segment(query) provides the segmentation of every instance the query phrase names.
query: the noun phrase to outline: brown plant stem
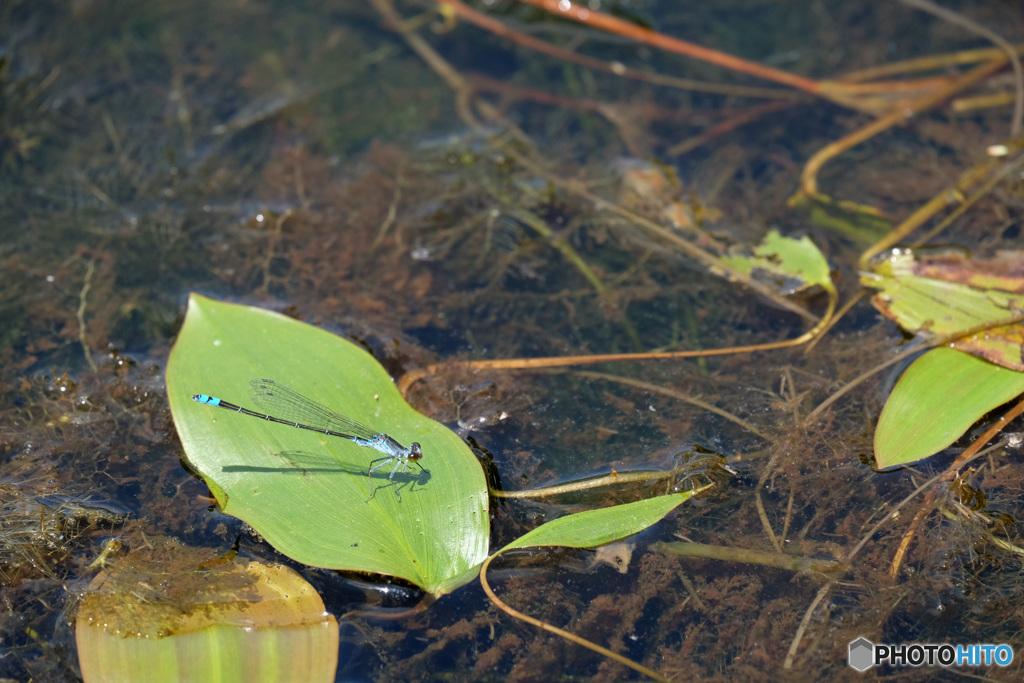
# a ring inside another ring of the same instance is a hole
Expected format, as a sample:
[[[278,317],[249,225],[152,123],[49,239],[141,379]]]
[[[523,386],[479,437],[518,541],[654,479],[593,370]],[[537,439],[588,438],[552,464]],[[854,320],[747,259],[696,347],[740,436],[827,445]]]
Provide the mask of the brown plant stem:
[[[407,26],[392,4],[391,0],[369,0],[391,29],[399,33],[414,52],[456,92],[456,109],[466,125],[478,129],[480,124],[472,110],[471,101],[473,90],[472,86],[434,50],[430,44],[415,32],[412,27]]]
[[[648,352],[529,358],[443,362],[410,371],[401,377],[397,384],[399,391],[406,397],[412,384],[429,375],[436,374],[442,370],[460,368],[464,370],[534,370],[542,368],[561,367],[612,362],[674,359],[716,356],[780,349],[804,344],[814,338],[827,323],[835,309],[836,297],[834,292],[829,292],[829,303],[828,310],[812,329],[794,339],[759,344],[724,348],[667,352]]]
[[[888,367],[900,362],[913,355],[921,352],[928,348],[933,348],[949,344],[959,339],[971,336],[992,328],[1018,323],[1024,321],[1024,313],[993,321],[930,340],[925,344],[906,349],[859,375],[824,400],[805,418],[804,423],[809,425],[816,419],[831,405],[841,397],[867,379]]]
[[[705,144],[710,141],[740,127],[759,120],[768,114],[786,110],[793,107],[798,103],[786,101],[776,101],[762,104],[739,113],[718,124],[712,126],[698,135],[670,147],[666,152],[667,156],[679,156]]]
[[[1021,136],[1022,126],[1024,122],[1024,69],[1014,46],[999,34],[961,14],[935,4],[929,0],[900,0],[902,3],[932,14],[975,34],[984,37],[999,47],[1006,56],[1012,66],[1015,78],[1015,99],[1014,112],[1011,122],[1010,138],[1015,139]]]
[[[1007,62],[1006,56],[1002,55],[984,63],[952,81],[948,86],[914,101],[906,106],[894,110],[856,131],[827,145],[812,156],[805,165],[801,177],[801,189],[790,201],[791,205],[798,204],[811,198],[828,201],[826,197],[819,192],[817,181],[818,174],[825,163],[847,150],[894,126],[919,114],[950,98],[958,92],[980,82],[1005,66]]]
[[[478,11],[458,0],[436,0],[442,8],[442,13],[450,13],[493,34],[507,39],[529,49],[595,70],[643,82],[686,90],[734,96],[793,100],[802,99],[801,95],[787,90],[712,83],[681,78],[649,72],[629,67],[617,62],[608,62],[556,46],[517,30],[486,14]]]
[[[958,207],[916,243],[915,246],[925,243],[962,215],[987,194],[1001,181],[1015,172],[1024,164],[1024,151],[1014,158],[994,167],[994,160],[987,160],[964,173],[955,185],[942,191],[915,211],[888,234],[862,254],[859,260],[860,270],[869,270],[870,260],[877,254],[905,240],[909,235],[942,209],[954,203],[958,203]],[[962,194],[980,183],[980,187],[965,199]]]
[[[880,87],[904,81],[883,82],[872,84],[864,82],[914,72],[949,69],[953,67],[986,62],[999,56],[1004,52],[997,48],[981,48],[937,55],[929,55],[875,66],[847,73],[837,77],[835,81],[846,84],[861,83],[868,87],[875,85]],[[1024,43],[1015,47],[1018,53],[1024,53]],[[949,77],[937,77],[944,83],[949,84]]]
[[[530,624],[545,631],[562,637],[570,641],[607,657],[639,672],[655,680],[668,683],[668,679],[662,675],[627,658],[581,637],[531,617],[510,607],[498,598],[491,588],[486,577],[486,573],[490,564],[501,552],[495,554],[488,557],[481,566],[480,575],[480,581],[484,591],[490,600],[500,609],[515,618]]]
[[[821,95],[821,88],[817,81],[745,60],[735,56],[678,39],[590,9],[580,3],[573,3],[557,0],[518,0],[541,8],[556,16],[564,17],[599,30],[629,37],[642,43],[718,65],[728,69],[786,85],[812,94]]]

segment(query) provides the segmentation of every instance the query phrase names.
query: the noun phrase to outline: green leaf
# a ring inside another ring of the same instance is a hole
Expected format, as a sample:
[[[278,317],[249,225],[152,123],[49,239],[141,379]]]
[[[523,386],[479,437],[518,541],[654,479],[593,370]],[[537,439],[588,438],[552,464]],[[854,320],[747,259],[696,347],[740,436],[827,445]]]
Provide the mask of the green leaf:
[[[546,523],[528,533],[504,547],[501,552],[509,549],[536,546],[560,546],[584,548],[597,547],[634,534],[652,525],[661,519],[669,512],[702,489],[672,494],[620,505],[568,515]]]
[[[1009,370],[966,353],[946,348],[936,348],[919,357],[905,372],[893,390],[882,412],[876,429],[874,443],[876,463],[881,469],[917,461],[949,446],[985,414],[1024,392],[1024,373]]]
[[[404,578],[431,593],[443,594],[473,579],[487,552],[489,529],[487,489],[482,471],[472,452],[456,434],[407,405],[382,367],[360,347],[327,332],[262,309],[226,304],[195,295],[191,296],[187,316],[168,365],[167,382],[172,414],[189,462],[208,483],[224,512],[244,520],[278,550],[303,564],[334,569],[370,572]],[[374,496],[369,500],[368,463],[381,454],[343,439],[272,423],[192,401],[192,394],[207,394],[258,411],[248,397],[250,379],[271,378],[346,416],[389,435],[406,445],[415,440],[422,445],[424,473],[414,464],[394,479],[401,488],[401,501],[387,485],[388,465],[373,474]]]
[[[827,261],[811,240],[806,236],[796,239],[780,235],[777,231],[771,230],[754,250],[752,256],[734,254],[721,259],[741,272],[766,280],[777,287],[783,294],[793,294],[817,285],[830,292],[834,290]]]

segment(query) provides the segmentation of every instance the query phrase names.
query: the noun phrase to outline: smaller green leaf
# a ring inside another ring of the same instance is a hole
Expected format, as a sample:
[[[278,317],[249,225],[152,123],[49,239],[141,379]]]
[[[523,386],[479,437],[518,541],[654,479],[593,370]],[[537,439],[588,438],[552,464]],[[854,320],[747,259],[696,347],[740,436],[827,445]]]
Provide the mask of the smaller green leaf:
[[[669,512],[700,490],[671,494],[626,504],[568,515],[542,525],[504,547],[501,552],[511,549],[538,546],[560,546],[584,548],[597,547],[637,533],[659,521]]]
[[[919,357],[906,371],[893,390],[880,416],[874,437],[875,457],[878,467],[885,468],[916,461],[931,455],[949,446],[985,414],[1024,392],[1024,373],[1010,370],[962,352],[947,348],[936,348]]]
[[[780,235],[777,231],[771,230],[764,238],[761,244],[753,250],[753,256],[738,255],[734,254],[723,258],[724,261],[741,272],[766,280],[777,287],[783,294],[793,294],[814,286],[819,286],[829,292],[834,289],[827,261],[820,251],[807,236],[797,239]]]

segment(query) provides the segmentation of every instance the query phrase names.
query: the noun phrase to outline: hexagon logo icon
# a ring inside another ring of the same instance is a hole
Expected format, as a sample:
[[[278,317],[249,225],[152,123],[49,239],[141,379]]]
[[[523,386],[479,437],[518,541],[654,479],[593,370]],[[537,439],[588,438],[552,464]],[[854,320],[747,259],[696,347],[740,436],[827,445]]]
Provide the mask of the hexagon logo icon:
[[[872,667],[873,665],[874,646],[872,642],[862,637],[860,637],[849,643],[848,665],[859,672],[863,672]]]

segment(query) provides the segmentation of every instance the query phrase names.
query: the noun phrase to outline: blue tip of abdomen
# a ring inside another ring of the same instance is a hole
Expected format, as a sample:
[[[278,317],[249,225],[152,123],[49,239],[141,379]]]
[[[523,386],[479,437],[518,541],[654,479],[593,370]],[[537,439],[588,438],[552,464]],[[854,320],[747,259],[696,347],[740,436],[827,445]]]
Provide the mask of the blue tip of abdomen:
[[[218,398],[203,394],[193,394],[193,401],[213,406],[219,406],[221,400]]]

